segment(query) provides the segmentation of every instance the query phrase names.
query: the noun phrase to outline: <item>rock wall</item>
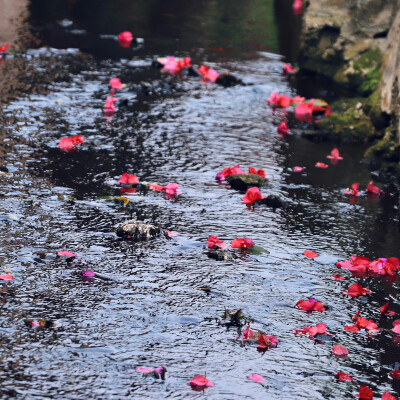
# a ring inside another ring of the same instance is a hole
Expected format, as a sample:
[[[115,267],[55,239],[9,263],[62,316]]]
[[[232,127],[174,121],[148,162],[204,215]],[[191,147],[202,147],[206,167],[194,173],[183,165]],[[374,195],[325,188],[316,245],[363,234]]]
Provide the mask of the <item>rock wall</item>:
[[[304,11],[299,62],[303,71],[322,75],[351,90],[352,98],[342,99],[333,106],[334,113],[320,124],[319,128],[331,136],[345,141],[360,142],[378,141],[365,155],[371,158],[381,158],[389,162],[396,163],[400,174],[400,0],[308,0]]]

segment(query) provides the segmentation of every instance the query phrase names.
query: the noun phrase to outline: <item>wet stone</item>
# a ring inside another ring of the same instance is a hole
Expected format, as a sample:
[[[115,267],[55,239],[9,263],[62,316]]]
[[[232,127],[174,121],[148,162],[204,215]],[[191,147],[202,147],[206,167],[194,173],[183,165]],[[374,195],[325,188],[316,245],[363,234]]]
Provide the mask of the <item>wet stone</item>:
[[[276,208],[280,208],[285,207],[285,203],[284,202],[280,197],[273,195],[269,195],[267,198],[258,200],[255,204],[256,205],[265,205],[269,207]]]
[[[223,73],[225,74],[220,74],[218,78],[216,79],[215,83],[224,87],[230,87],[238,85],[244,85],[243,81],[242,80],[237,78],[233,75],[229,73]]]
[[[207,255],[208,253],[208,257],[215,259],[219,261],[225,261],[234,260],[238,257],[232,252],[227,250],[217,249],[209,249]]]
[[[155,237],[159,235],[161,231],[160,227],[153,225],[134,220],[128,220],[120,225],[117,229],[116,233],[118,237],[131,240],[138,241],[147,240]]]
[[[226,180],[230,185],[233,189],[245,192],[247,189],[255,186],[259,187],[267,185],[268,181],[266,178],[263,178],[258,175],[254,174],[240,174],[236,175],[231,175],[226,177]]]

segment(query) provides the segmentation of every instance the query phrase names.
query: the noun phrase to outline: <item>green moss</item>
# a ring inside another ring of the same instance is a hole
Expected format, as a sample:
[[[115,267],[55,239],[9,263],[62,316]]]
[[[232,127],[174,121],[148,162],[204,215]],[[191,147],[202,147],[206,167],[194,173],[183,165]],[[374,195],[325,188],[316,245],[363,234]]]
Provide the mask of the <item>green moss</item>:
[[[364,156],[366,160],[371,161],[378,159],[393,163],[399,163],[400,159],[400,144],[395,141],[395,138],[391,129],[387,127],[384,137],[375,144],[369,148],[366,152]]]
[[[341,99],[340,101],[333,103],[332,107],[335,111],[318,124],[318,128],[326,132],[328,135],[346,142],[355,143],[364,143],[369,141],[375,134],[375,128],[370,119],[363,111],[362,102],[365,99],[359,98],[354,98],[352,99]]]
[[[382,113],[380,104],[381,100],[380,91],[376,89],[367,99],[364,103],[363,106],[365,113],[370,117],[372,122],[376,128],[377,132],[377,137],[382,137],[384,133],[384,129],[389,125],[390,117]]]

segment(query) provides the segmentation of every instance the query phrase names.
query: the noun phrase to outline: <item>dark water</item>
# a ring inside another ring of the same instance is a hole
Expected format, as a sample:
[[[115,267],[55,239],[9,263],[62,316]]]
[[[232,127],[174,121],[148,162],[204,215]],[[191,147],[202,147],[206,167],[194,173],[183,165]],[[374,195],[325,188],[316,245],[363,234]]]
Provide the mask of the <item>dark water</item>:
[[[15,281],[0,285],[0,393],[3,398],[33,399],[52,398],[82,399],[134,398],[141,399],[188,398],[235,399],[353,399],[360,383],[368,384],[379,399],[384,391],[400,394],[400,387],[387,376],[399,359],[399,346],[386,331],[376,337],[342,331],[358,309],[382,328],[391,328],[393,318],[380,318],[379,308],[389,296],[394,300],[391,309],[400,312],[397,300],[398,282],[369,277],[358,279],[341,270],[348,279],[342,283],[331,280],[337,260],[356,254],[372,258],[398,256],[400,237],[394,199],[389,195],[375,202],[362,195],[353,206],[341,192],[355,181],[365,188],[371,172],[360,162],[364,148],[340,144],[344,161],[323,171],[313,167],[316,161],[323,161],[335,144],[311,141],[292,135],[283,140],[275,133],[282,116],[272,112],[265,101],[271,91],[297,95],[295,84],[282,75],[282,53],[294,61],[297,47],[287,39],[300,27],[297,19],[285,24],[284,16],[291,12],[291,2],[255,1],[119,1],[31,1],[27,26],[34,44],[21,59],[10,58],[0,66],[2,81],[12,76],[12,85],[27,94],[2,104],[1,123],[2,166],[9,171],[2,175],[0,259],[1,270],[12,272]],[[239,199],[244,195],[214,181],[215,173],[238,163],[243,167],[264,168],[271,184],[261,192],[282,196],[289,206],[283,210],[248,210]],[[251,85],[225,89],[190,79],[166,77],[149,67],[154,55],[191,55],[195,63],[208,62],[220,71],[227,69]],[[279,346],[261,355],[254,346],[241,346],[235,328],[227,329],[220,320],[225,308],[240,309],[255,321],[252,327],[279,337]],[[128,206],[100,197],[121,194],[116,182],[123,172],[135,173],[142,181],[160,183],[179,182],[183,193],[174,202],[155,192],[131,194]],[[270,256],[244,255],[234,262],[219,262],[208,258],[204,247],[210,233],[228,242],[237,237],[251,237],[256,244],[270,250]],[[113,229],[131,216],[180,233],[173,239],[158,238],[145,244],[118,241]],[[150,82],[155,88],[150,95],[126,91],[117,95],[122,100],[114,117],[105,119],[102,112],[109,79],[116,76],[126,83]],[[114,277],[115,281],[96,280],[88,285],[78,276],[85,267],[55,257],[59,250],[70,250],[89,263],[89,268]],[[335,337],[323,345],[289,332],[294,329],[324,321]],[[307,314],[293,308],[297,301],[314,296],[330,308],[322,314]],[[76,153],[64,154],[56,148],[60,137],[82,134],[86,140]],[[168,371],[164,382],[125,371],[140,366],[157,366],[164,364]],[[145,42],[132,50],[119,47],[114,36],[123,30],[131,30]],[[193,392],[186,382],[205,371],[216,386],[203,392]],[[351,300],[339,293],[356,281],[373,291],[371,296]],[[329,86],[314,86],[299,78],[308,96],[336,96]],[[56,327],[36,330],[25,323],[38,318],[58,322]],[[332,344],[345,344],[351,353],[345,360],[332,357]],[[357,379],[355,383],[337,383],[333,375],[342,370]],[[246,378],[254,372],[267,377],[261,385]],[[322,255],[313,261],[301,255],[308,248]],[[291,169],[295,164],[307,167],[304,174],[292,174]],[[198,289],[203,286],[211,287],[210,294]]]

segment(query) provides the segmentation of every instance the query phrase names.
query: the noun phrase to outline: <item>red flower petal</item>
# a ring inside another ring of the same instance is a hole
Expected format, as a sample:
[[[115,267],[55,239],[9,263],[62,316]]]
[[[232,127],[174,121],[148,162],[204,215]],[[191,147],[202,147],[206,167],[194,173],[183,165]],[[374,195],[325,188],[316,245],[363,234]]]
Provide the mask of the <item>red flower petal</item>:
[[[359,394],[355,396],[360,398],[360,400],[372,400],[373,398],[373,394],[372,390],[369,387],[362,385],[361,384]]]
[[[337,274],[336,274],[332,276],[333,279],[341,281],[346,279],[346,278]]]
[[[164,187],[160,185],[156,184],[149,184],[149,190],[152,190],[162,192],[160,191],[164,190]]]
[[[113,89],[115,89],[120,90],[124,88],[124,87],[119,78],[115,77],[117,78],[112,78],[109,83],[109,86]]]
[[[307,250],[305,251],[304,251],[303,255],[304,255],[309,258],[314,258],[319,256],[316,252],[308,250]]]
[[[253,373],[252,375],[247,378],[250,380],[252,380],[256,382],[261,382],[265,380],[265,378],[260,375]]]
[[[335,374],[336,379],[342,382],[349,381],[354,381],[354,379],[350,376],[347,374],[343,372],[339,372]]]
[[[228,245],[223,241],[219,239],[216,236],[210,235],[208,239],[207,244],[208,248],[219,248],[223,249],[228,247]]]
[[[80,143],[84,143],[84,139],[83,139],[82,135],[75,135],[77,136],[73,136],[65,138],[61,138],[58,145],[59,148],[64,151],[70,151]]]
[[[121,32],[118,36],[118,42],[122,47],[129,48],[133,39],[133,37],[132,33],[128,31],[123,31],[125,32]]]
[[[231,246],[233,248],[239,248],[243,250],[244,250],[255,245],[255,244],[252,239],[246,238],[237,238],[232,241]]]
[[[298,166],[294,166],[293,168],[293,172],[300,172],[304,171],[305,168],[303,167]]]
[[[337,356],[347,356],[349,353],[346,347],[342,345],[338,344],[340,345],[337,345],[333,346],[332,353]]]
[[[385,392],[382,396],[382,400],[397,400],[396,397],[387,392]]]
[[[2,274],[4,275],[0,275],[0,280],[4,280],[9,281],[13,280],[13,279],[12,275],[8,274]]]
[[[139,180],[137,176],[133,174],[123,173],[121,177],[118,181],[118,184],[121,185],[121,184],[128,185],[132,185],[139,184]]]
[[[371,293],[369,289],[363,288],[360,284],[356,283],[352,285],[351,284],[348,288],[348,291],[342,291],[342,293],[347,295],[351,297],[355,297],[364,295],[369,294]]]
[[[325,169],[329,167],[328,165],[321,162],[317,162],[315,165],[315,167],[323,169]]]
[[[213,387],[214,385],[214,383],[212,382],[204,376],[200,375],[196,375],[191,381],[187,382],[188,384],[192,386],[205,387]]]
[[[277,131],[278,131],[278,134],[285,136],[289,131],[289,130],[286,119],[279,124]]]
[[[349,332],[353,332],[355,333],[359,332],[359,328],[355,325],[351,326],[345,326],[344,330]]]
[[[59,257],[60,256],[70,257],[74,257],[77,255],[68,251],[61,251],[57,253]]]
[[[400,380],[400,370],[395,370],[391,372],[390,371],[390,375],[393,379],[397,380]]]
[[[247,206],[251,206],[255,202],[259,200],[264,198],[261,194],[259,188],[257,187],[253,187],[248,189],[247,190],[245,195],[242,199],[242,200]]]

